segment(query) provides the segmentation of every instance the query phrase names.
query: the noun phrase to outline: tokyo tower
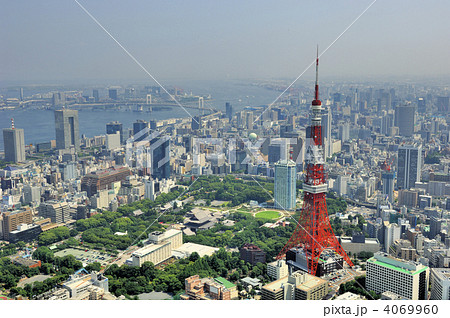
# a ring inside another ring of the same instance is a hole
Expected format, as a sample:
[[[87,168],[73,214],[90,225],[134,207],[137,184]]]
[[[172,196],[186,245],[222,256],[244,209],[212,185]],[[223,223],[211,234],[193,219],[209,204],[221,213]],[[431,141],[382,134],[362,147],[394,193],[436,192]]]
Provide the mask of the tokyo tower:
[[[320,256],[324,250],[332,250],[341,256],[349,266],[353,266],[351,261],[343,249],[335,236],[330,224],[328,216],[326,200],[327,185],[326,180],[326,174],[324,170],[324,161],[322,141],[322,133],[321,118],[322,104],[319,98],[318,71],[319,58],[317,53],[316,66],[315,97],[312,103],[310,115],[311,121],[306,133],[307,141],[306,145],[308,148],[305,156],[306,172],[305,182],[303,183],[304,199],[303,206],[298,225],[293,234],[287,243],[277,257],[277,259],[282,259],[290,249],[299,247],[303,249],[306,257],[309,273],[315,276],[318,265]]]

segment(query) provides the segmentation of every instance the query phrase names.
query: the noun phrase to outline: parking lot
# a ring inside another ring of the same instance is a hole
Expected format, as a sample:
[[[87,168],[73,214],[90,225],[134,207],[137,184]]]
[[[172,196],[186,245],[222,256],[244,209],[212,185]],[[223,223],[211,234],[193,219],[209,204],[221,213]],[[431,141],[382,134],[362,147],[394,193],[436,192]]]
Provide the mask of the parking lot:
[[[351,269],[341,269],[331,274],[327,275],[323,278],[329,281],[331,289],[335,290],[337,292],[338,289],[341,284],[345,283],[354,279],[354,276],[359,276],[357,272]]]
[[[75,258],[83,263],[83,265],[87,265],[94,262],[98,262],[102,264],[103,265],[105,265],[111,261],[112,257],[111,255],[94,250],[85,250],[70,248],[64,250],[56,252],[55,255],[56,256],[62,257],[68,255],[73,255]]]

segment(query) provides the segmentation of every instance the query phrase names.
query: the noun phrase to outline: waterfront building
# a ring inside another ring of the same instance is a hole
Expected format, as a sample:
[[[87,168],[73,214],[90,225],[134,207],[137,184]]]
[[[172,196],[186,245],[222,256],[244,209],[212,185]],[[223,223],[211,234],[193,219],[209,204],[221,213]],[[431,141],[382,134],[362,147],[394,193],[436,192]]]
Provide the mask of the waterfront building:
[[[78,150],[80,146],[79,125],[78,114],[78,110],[72,110],[65,109],[61,110],[55,110],[54,114],[55,118],[56,144],[57,149],[68,149],[73,146]]]

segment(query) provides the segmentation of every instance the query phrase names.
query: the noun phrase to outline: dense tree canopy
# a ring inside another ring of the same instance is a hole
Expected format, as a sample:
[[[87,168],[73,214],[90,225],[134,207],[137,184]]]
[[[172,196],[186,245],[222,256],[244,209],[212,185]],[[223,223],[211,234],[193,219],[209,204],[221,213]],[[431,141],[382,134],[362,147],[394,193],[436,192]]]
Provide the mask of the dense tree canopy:
[[[58,227],[41,233],[38,238],[38,244],[44,246],[49,245],[57,242],[70,237],[70,231],[67,227],[63,226]]]

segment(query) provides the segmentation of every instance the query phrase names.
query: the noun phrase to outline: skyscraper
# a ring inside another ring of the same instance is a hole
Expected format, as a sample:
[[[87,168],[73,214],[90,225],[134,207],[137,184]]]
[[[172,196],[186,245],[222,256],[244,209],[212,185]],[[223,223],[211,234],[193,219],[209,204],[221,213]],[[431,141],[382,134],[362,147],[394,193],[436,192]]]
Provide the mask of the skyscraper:
[[[10,162],[18,163],[19,162],[24,162],[26,158],[25,157],[24,129],[17,129],[13,127],[11,128],[3,128],[3,136],[5,152],[5,161]]]
[[[422,144],[410,144],[408,145],[403,145],[399,146],[398,153],[397,165],[398,169],[397,182],[397,189],[408,189],[415,186],[415,182],[420,181],[421,176],[422,162]]]
[[[94,101],[97,102],[99,102],[99,93],[98,89],[94,89],[93,92]]]
[[[54,114],[55,116],[56,145],[57,149],[68,149],[73,146],[78,150],[80,146],[79,128],[78,117],[78,110],[73,110],[64,109],[62,110],[55,110]]]
[[[349,140],[350,138],[350,126],[348,122],[345,123],[339,126],[339,137],[341,141],[341,143],[345,143],[344,142]]]
[[[202,120],[200,116],[196,116],[192,118],[191,125],[192,130],[197,130],[202,129]]]
[[[398,128],[399,126],[399,132],[400,136],[409,137],[413,135],[414,134],[415,114],[415,107],[412,105],[406,105],[402,106],[397,106],[395,112],[395,123]]]
[[[109,97],[110,99],[117,100],[118,98],[118,90],[114,88],[110,88],[108,91]]]
[[[26,204],[34,203],[36,204],[40,203],[41,192],[41,188],[39,186],[25,185],[23,188],[23,203]]]
[[[120,134],[120,143],[122,144],[124,140],[123,139],[123,127],[122,123],[118,122],[119,121],[114,121],[107,124],[106,125],[106,133],[109,134],[116,134],[118,131]]]
[[[171,174],[170,159],[170,142],[169,138],[163,137],[154,138],[150,141],[151,153],[151,174],[152,178],[161,180],[169,178]]]
[[[390,136],[391,134],[391,129],[394,123],[393,116],[393,114],[389,113],[388,113],[382,117],[381,126],[381,133],[385,135]]]
[[[381,166],[382,170],[382,192],[384,196],[391,203],[395,202],[394,201],[394,186],[395,172],[391,170],[391,161],[388,157]]]
[[[386,253],[389,253],[389,251],[391,247],[396,240],[400,239],[401,235],[401,228],[395,223],[390,223],[385,227],[384,232],[385,236],[384,237],[384,246]]]
[[[423,114],[426,113],[426,100],[423,98],[419,98],[418,101],[418,112]]]
[[[281,160],[275,164],[275,183],[274,187],[275,201],[274,203],[276,208],[280,209],[291,210],[295,210],[296,202],[296,164],[291,160]]]
[[[135,140],[133,141],[139,141],[143,140],[149,135],[149,131],[146,132],[138,135],[138,133],[145,129],[149,130],[147,129],[150,127],[149,123],[144,120],[139,119],[134,123],[133,124],[133,133]]]
[[[450,97],[446,96],[438,96],[437,99],[437,107],[439,112],[443,112],[446,114],[448,114],[449,110],[449,105]]]
[[[226,117],[231,121],[233,113],[233,109],[231,104],[228,101],[226,104]]]
[[[333,152],[333,148],[331,136],[332,115],[331,110],[328,106],[322,115],[322,143],[324,147],[324,152],[325,158],[328,158],[332,156]]]
[[[387,198],[390,203],[394,203],[394,183],[395,173],[392,171],[383,171],[382,174],[382,191],[383,195]]]

